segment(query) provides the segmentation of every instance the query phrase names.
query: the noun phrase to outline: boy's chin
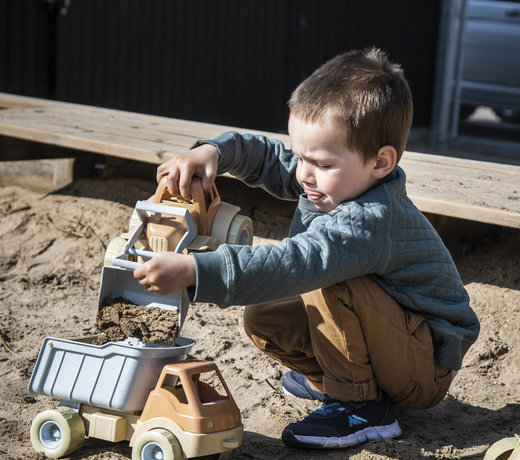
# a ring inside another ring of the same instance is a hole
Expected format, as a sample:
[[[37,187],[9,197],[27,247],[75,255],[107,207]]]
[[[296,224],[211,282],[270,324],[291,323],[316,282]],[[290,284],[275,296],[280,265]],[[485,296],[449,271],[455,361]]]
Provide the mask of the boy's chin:
[[[329,212],[333,210],[336,206],[333,204],[329,202],[314,202],[314,204],[319,212]]]

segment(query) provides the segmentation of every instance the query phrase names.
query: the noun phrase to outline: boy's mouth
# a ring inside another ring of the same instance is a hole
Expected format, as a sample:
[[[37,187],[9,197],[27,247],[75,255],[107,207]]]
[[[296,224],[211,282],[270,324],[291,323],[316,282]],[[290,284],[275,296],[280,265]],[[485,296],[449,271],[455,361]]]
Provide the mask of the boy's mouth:
[[[321,193],[316,191],[307,190],[306,188],[305,192],[307,196],[307,197],[310,201],[315,202],[319,201],[325,196]]]

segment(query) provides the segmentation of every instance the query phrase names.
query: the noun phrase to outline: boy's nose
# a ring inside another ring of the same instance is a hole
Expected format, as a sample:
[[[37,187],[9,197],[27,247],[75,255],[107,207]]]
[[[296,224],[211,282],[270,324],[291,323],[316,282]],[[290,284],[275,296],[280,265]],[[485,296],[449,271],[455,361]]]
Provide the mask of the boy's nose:
[[[313,183],[314,181],[314,175],[312,171],[312,166],[304,162],[302,162],[298,167],[297,173],[297,177],[300,183]]]

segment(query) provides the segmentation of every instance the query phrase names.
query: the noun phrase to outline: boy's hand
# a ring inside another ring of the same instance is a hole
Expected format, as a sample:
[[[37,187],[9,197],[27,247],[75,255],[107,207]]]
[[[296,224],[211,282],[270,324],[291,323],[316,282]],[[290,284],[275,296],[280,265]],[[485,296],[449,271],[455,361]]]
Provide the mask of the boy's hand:
[[[196,269],[195,260],[192,256],[188,255],[170,252],[158,252],[154,257],[134,270],[134,277],[139,280],[139,284],[145,287],[150,292],[156,292],[163,295],[167,295],[179,290],[196,284]]]
[[[169,192],[173,196],[180,196],[188,200],[192,198],[190,192],[191,180],[194,175],[201,177],[204,190],[209,191],[213,183],[217,173],[217,168],[219,156],[218,151],[215,147],[209,144],[204,144],[186,153],[172,159],[165,163],[160,165],[157,170],[157,182],[159,183],[162,177],[167,176],[167,184]]]

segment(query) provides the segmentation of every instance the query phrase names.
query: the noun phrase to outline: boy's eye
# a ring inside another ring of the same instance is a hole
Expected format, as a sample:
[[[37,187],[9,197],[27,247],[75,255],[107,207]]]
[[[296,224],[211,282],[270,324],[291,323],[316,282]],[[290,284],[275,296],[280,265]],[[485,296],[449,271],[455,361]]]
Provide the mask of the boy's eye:
[[[321,169],[326,169],[330,168],[330,165],[327,164],[315,163],[316,166]]]

